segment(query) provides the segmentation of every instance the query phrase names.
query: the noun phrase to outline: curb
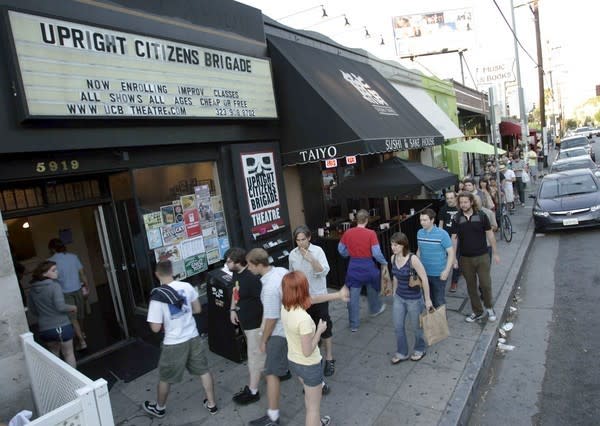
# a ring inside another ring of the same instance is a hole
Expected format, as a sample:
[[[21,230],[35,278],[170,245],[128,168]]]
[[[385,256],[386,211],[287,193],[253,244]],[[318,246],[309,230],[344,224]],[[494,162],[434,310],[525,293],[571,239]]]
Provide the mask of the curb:
[[[490,367],[498,339],[498,328],[507,314],[511,298],[522,273],[525,258],[531,247],[534,239],[533,221],[531,218],[527,225],[524,243],[519,248],[514,262],[520,262],[517,268],[512,268],[506,279],[494,306],[498,315],[498,321],[493,323],[487,323],[476,343],[463,372],[459,378],[456,387],[438,424],[442,426],[459,425],[467,425],[478,397],[479,389]]]

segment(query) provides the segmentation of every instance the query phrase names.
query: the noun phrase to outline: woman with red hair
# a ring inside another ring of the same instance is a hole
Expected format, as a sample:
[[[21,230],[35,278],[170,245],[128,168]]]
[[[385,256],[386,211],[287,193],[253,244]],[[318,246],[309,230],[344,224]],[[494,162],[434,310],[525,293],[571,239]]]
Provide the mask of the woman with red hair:
[[[331,419],[327,416],[320,418],[320,406],[323,386],[323,373],[322,358],[318,345],[321,335],[327,328],[326,322],[320,319],[317,326],[306,311],[311,305],[311,297],[309,293],[309,284],[305,275],[300,271],[294,271],[285,275],[282,280],[282,300],[281,319],[285,332],[288,348],[288,358],[290,371],[298,377],[304,387],[306,415],[305,426],[328,425]]]

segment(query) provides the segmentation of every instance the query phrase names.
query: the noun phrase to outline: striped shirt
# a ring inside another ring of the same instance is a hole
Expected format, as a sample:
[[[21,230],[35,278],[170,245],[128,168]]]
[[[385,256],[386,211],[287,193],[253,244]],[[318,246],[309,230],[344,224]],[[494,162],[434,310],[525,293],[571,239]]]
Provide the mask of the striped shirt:
[[[423,265],[428,276],[438,276],[442,273],[446,266],[447,258],[447,249],[453,246],[448,232],[434,225],[430,231],[423,229],[419,229],[417,236],[418,247],[420,256],[419,257]]]

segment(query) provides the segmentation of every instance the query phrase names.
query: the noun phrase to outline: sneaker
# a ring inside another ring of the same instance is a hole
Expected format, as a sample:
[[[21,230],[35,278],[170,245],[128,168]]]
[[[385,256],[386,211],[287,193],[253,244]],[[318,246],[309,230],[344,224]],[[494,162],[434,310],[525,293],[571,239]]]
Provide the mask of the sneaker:
[[[452,282],[450,287],[449,292],[454,293],[457,291],[457,284],[456,282]]]
[[[383,303],[381,309],[377,312],[373,314],[369,315],[374,318],[382,314],[386,309],[386,305],[384,304]]]
[[[267,415],[249,422],[249,425],[254,426],[272,426],[279,425],[280,423],[279,419],[275,420],[271,420],[269,416]]]
[[[328,377],[333,375],[335,371],[335,360],[325,360],[324,372],[324,376],[326,376]]]
[[[484,312],[478,315],[474,313],[471,314],[465,318],[465,321],[471,323],[475,322],[484,318],[485,318],[486,314],[485,310]]]
[[[166,410],[164,409],[159,410],[156,403],[150,403],[150,401],[145,401],[142,405],[143,409],[149,414],[155,417],[160,418],[164,417],[166,413]]]
[[[211,415],[213,415],[217,414],[218,410],[216,403],[214,406],[210,407],[208,404],[208,399],[204,399],[203,402],[204,407],[206,408]]]
[[[258,390],[256,394],[252,394],[248,386],[245,386],[242,390],[234,395],[232,399],[236,404],[245,405],[250,404],[259,400],[260,396]]]
[[[354,333],[358,331],[358,328],[351,328],[351,332]]]
[[[331,417],[329,416],[324,416],[320,418],[321,424],[321,426],[327,426],[331,424]]]
[[[487,309],[488,319],[488,321],[493,322],[495,322],[497,319],[496,315],[493,309]]]
[[[280,376],[279,377],[279,378],[281,382],[291,379],[292,376],[290,370],[288,370],[284,375]]]
[[[327,383],[323,383],[322,390],[322,395],[327,395],[331,392],[331,388],[330,387]]]

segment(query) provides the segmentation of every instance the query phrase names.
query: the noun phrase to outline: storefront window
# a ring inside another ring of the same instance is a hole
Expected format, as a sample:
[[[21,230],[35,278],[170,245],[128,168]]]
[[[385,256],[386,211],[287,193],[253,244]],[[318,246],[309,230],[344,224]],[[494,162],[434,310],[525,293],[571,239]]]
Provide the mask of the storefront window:
[[[175,279],[186,281],[198,287],[200,293],[205,292],[206,272],[223,259],[230,246],[216,164],[212,162],[195,163],[133,170],[134,183],[145,234],[143,249],[149,261],[146,275],[152,277],[152,270],[158,261],[168,259],[173,262]],[[145,300],[136,301],[139,306],[147,303],[147,297],[156,280],[149,279],[145,286]]]

